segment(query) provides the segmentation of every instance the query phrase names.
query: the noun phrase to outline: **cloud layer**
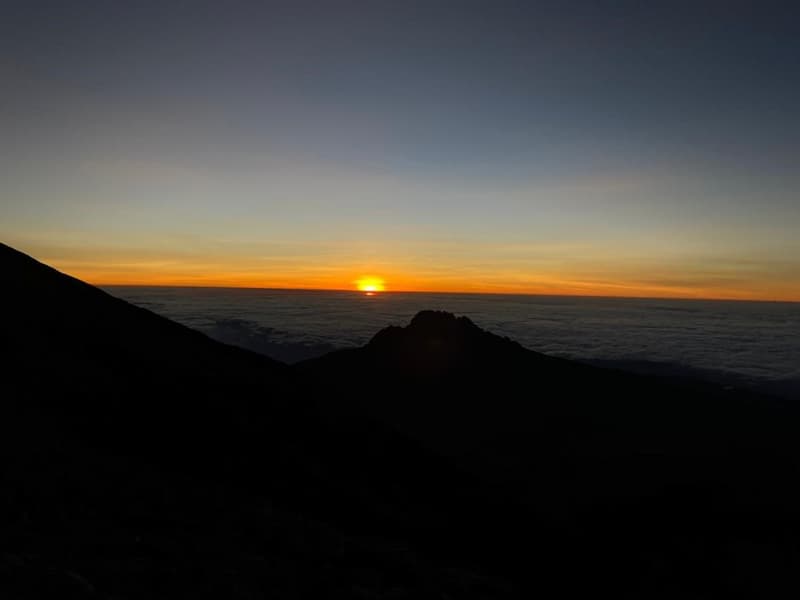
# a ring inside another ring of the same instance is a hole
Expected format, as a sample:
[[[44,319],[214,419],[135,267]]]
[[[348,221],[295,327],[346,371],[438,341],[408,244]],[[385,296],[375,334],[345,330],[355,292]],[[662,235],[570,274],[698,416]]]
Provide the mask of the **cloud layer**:
[[[667,300],[412,293],[390,293],[371,296],[356,293],[241,289],[112,287],[108,292],[198,329],[223,342],[239,345],[291,362],[321,354],[333,349],[361,345],[385,325],[405,325],[416,312],[423,309],[442,309],[469,316],[482,327],[518,341],[528,348],[553,355],[588,361],[607,361],[634,366],[652,363],[718,374],[721,378],[784,386],[800,380],[800,312],[795,304],[785,303]]]

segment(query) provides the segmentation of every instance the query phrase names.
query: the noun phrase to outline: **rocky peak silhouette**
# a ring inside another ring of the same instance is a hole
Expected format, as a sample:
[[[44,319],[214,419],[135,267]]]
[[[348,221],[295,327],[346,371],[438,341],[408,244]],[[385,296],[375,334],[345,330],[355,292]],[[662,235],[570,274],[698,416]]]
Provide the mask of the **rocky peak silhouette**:
[[[366,347],[367,351],[372,353],[380,360],[391,361],[399,367],[405,365],[412,369],[437,370],[443,368],[466,367],[479,361],[483,362],[525,351],[518,343],[483,330],[467,317],[440,310],[423,310],[416,314],[406,327],[393,326],[387,327],[376,334]]]
[[[424,310],[417,313],[412,319],[409,325],[409,329],[430,332],[450,332],[459,330],[464,331],[468,330],[477,331],[481,330],[467,316],[457,317],[450,312],[438,310]]]

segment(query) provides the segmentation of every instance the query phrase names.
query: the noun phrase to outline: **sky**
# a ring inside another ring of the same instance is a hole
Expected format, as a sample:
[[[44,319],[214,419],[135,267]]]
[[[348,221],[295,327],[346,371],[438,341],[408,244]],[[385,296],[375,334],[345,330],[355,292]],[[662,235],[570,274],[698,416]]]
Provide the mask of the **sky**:
[[[800,9],[787,2],[617,2],[414,1],[83,1],[4,1],[0,29],[0,240],[68,273],[97,284],[194,285],[351,289],[366,276],[382,280],[387,290],[410,290],[800,300]]]

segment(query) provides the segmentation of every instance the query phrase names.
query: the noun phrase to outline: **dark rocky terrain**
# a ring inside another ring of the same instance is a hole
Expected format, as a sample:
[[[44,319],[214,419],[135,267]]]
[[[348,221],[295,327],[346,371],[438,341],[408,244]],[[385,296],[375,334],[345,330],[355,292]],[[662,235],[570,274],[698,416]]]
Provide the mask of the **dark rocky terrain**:
[[[0,593],[7,598],[260,598],[264,597],[451,598],[561,597],[604,593],[633,598],[795,597],[800,556],[798,409],[794,403],[685,379],[635,375],[544,356],[478,328],[468,318],[430,311],[419,313],[408,326],[383,329],[363,348],[340,351],[290,367],[251,352],[224,345],[60,273],[6,246],[0,246],[0,262],[6,281],[1,297],[0,344],[3,350],[0,494]]]

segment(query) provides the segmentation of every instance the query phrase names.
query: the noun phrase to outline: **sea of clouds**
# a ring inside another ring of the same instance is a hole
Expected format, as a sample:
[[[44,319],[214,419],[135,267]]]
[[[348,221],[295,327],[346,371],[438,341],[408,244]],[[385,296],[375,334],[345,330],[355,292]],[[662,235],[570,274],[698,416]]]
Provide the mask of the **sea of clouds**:
[[[353,292],[332,292],[203,288],[127,287],[106,287],[107,292],[199,330],[220,341],[241,346],[290,363],[318,356],[332,350],[364,344],[382,327],[405,324],[421,309],[441,309],[468,316],[478,325],[497,334],[510,337],[529,349],[567,358],[650,373],[697,375],[731,385],[754,385],[766,391],[800,397],[800,304],[790,303],[488,295],[408,293],[386,293],[369,296]]]

